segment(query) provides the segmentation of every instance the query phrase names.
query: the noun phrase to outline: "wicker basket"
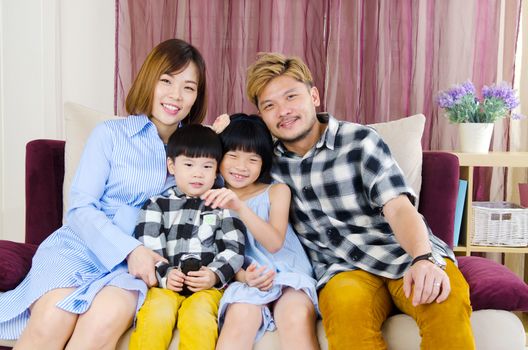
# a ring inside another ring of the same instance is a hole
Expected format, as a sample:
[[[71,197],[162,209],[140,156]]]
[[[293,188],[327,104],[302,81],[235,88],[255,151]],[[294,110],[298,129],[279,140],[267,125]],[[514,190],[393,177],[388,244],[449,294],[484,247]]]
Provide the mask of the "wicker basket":
[[[507,202],[473,202],[473,232],[471,232],[471,244],[485,246],[510,246],[515,247],[528,246],[528,210],[516,204]]]

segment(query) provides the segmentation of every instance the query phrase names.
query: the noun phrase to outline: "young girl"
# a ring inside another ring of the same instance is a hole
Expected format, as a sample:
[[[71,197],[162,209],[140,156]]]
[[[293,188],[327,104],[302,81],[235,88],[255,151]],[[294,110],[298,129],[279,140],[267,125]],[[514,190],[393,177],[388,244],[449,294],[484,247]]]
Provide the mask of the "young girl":
[[[225,181],[226,188],[211,190],[204,194],[205,204],[226,208],[236,212],[247,228],[248,233],[246,241],[246,268],[237,274],[237,280],[228,287],[221,300],[219,312],[219,320],[221,331],[216,349],[251,349],[254,343],[267,331],[278,329],[282,349],[319,349],[315,331],[315,321],[317,313],[317,296],[315,286],[316,282],[312,277],[312,268],[306,255],[294,232],[288,223],[288,217],[291,195],[288,187],[283,184],[269,184],[273,148],[271,136],[265,125],[259,117],[236,114],[231,117],[231,122],[224,131],[220,134],[225,153],[220,166],[220,171]]]
[[[150,197],[160,193],[175,182],[167,173],[164,144],[180,124],[200,123],[205,116],[206,106],[205,88],[206,84],[205,63],[197,49],[182,40],[172,39],[161,43],[148,55],[127,97],[126,106],[130,117],[103,122],[95,128],[87,142],[72,185],[67,223],[52,234],[40,245],[33,259],[32,267],[27,276],[16,289],[0,295],[0,339],[18,339],[17,349],[110,349],[114,349],[119,338],[131,325],[137,309],[142,305],[148,287],[156,283],[154,266],[162,257],[144,246],[131,235],[140,207]]]

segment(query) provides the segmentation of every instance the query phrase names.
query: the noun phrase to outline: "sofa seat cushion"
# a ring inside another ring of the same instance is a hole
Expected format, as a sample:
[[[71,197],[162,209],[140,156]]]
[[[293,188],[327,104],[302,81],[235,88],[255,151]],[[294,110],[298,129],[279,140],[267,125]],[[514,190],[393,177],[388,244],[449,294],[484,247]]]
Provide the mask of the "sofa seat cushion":
[[[32,258],[38,246],[30,244],[13,242],[12,241],[0,240],[0,291],[5,291],[13,289],[19,284],[29,271],[32,262]]]
[[[492,260],[480,257],[472,256],[457,257],[460,270],[468,282],[470,289],[470,297],[473,310],[492,309],[514,311],[528,311],[528,285],[510,270],[506,267]]]

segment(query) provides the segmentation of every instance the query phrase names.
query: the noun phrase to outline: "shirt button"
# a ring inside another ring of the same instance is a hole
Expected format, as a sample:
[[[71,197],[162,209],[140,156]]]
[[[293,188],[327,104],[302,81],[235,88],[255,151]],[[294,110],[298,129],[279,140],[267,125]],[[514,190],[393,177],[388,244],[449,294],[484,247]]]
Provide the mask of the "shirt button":
[[[309,191],[311,188],[311,186],[306,186],[304,187],[303,187],[302,191],[305,192]]]
[[[359,259],[360,258],[356,255],[355,255],[352,257],[353,261],[358,261]]]

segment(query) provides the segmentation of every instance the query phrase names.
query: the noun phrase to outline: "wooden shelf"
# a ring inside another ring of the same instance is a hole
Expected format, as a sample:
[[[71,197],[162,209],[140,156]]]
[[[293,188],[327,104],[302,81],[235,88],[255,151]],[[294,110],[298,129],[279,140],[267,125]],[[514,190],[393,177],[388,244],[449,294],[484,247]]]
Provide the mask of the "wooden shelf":
[[[458,254],[469,255],[474,252],[507,253],[505,260],[508,262],[515,260],[524,260],[524,255],[518,255],[528,253],[528,247],[484,246],[479,246],[471,245],[470,234],[473,229],[473,200],[472,196],[473,192],[473,176],[475,167],[505,167],[509,168],[520,167],[528,167],[528,152],[505,152],[471,153],[449,152],[457,156],[459,160],[460,170],[460,178],[468,181],[467,193],[462,221],[462,225],[460,233],[460,246],[454,247],[454,251]],[[509,267],[516,273],[521,276],[524,274],[520,262],[512,262]]]

